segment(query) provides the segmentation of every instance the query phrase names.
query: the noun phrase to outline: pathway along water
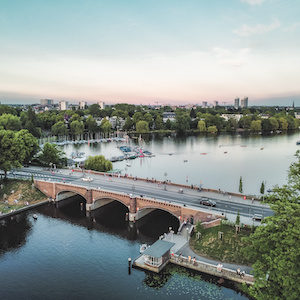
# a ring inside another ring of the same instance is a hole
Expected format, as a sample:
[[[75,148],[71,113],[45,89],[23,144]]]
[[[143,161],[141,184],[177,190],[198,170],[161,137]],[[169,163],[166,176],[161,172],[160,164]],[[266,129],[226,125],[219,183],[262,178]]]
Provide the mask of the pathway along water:
[[[221,287],[217,282],[218,279],[170,265],[159,275],[138,270],[133,270],[128,274],[128,257],[136,258],[141,243],[151,243],[170,226],[177,228],[178,224],[177,220],[169,214],[157,211],[144,222],[131,228],[125,220],[126,208],[117,202],[101,209],[94,221],[85,217],[85,212],[80,210],[80,203],[76,202],[58,210],[51,204],[41,207],[37,211],[24,214],[18,223],[13,221],[5,227],[0,227],[0,287],[1,299],[85,299],[89,298],[104,299],[167,299],[248,299],[233,289],[236,287],[230,282],[224,282]],[[38,215],[37,221],[32,218],[33,213]]]
[[[115,169],[121,169],[123,174],[126,173],[141,177],[155,178],[161,180],[167,179],[177,183],[202,184],[206,187],[234,192],[238,192],[240,175],[243,179],[243,193],[259,195],[261,183],[265,180],[266,190],[277,184],[281,185],[286,182],[287,170],[294,159],[294,155],[299,146],[295,145],[299,137],[299,132],[289,134],[265,135],[235,135],[224,134],[216,136],[209,136],[197,135],[185,137],[180,137],[165,135],[143,135],[144,141],[142,146],[153,153],[156,157],[146,158],[139,158],[130,161],[130,167],[126,165],[126,161],[112,163]],[[87,156],[103,154],[108,158],[123,154],[118,148],[122,143],[111,142],[98,144],[69,145],[62,148],[70,158],[72,152],[85,152]],[[131,140],[132,145],[137,145],[138,139]]]

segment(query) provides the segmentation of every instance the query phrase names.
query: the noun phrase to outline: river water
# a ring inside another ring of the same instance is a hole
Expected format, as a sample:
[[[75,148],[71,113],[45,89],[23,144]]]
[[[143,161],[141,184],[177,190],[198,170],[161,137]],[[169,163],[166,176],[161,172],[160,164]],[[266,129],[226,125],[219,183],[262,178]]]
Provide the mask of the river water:
[[[37,212],[38,218],[35,222],[32,217],[33,212],[21,216],[18,221],[11,221],[5,226],[0,226],[0,299],[83,299],[87,298],[108,299],[248,299],[240,294],[232,283],[226,282],[221,285],[217,284],[218,279],[170,265],[166,267],[162,274],[158,275],[134,269],[129,274],[127,261],[128,257],[135,258],[139,253],[139,246],[143,243],[152,243],[171,226],[175,231],[178,227],[177,220],[170,215],[156,211],[144,218],[142,222],[131,228],[125,220],[126,208],[117,203],[113,203],[99,210],[94,220],[85,217],[85,213],[80,210],[78,200],[68,206],[58,209],[50,205],[40,208]],[[143,147],[154,153],[156,157],[148,158],[140,158],[130,161],[131,167],[127,167],[125,161],[114,163],[114,168],[122,169],[124,173],[145,177],[163,179],[192,184],[202,184],[206,187],[219,188],[230,191],[238,191],[239,176],[243,176],[244,192],[257,194],[262,180],[266,181],[267,187],[277,184],[283,184],[286,180],[286,172],[297,149],[298,133],[288,135],[262,136],[250,137],[238,135],[222,135],[215,137],[191,136],[185,138],[162,136],[144,136]],[[117,144],[113,142],[94,145],[67,146],[63,148],[69,156],[74,151],[85,152],[89,155],[103,154],[108,157],[121,154]],[[133,140],[133,145],[138,143]]]
[[[130,168],[127,161],[113,163],[114,169],[120,169],[124,173],[131,174],[135,176],[170,180],[174,182],[201,185],[205,187],[219,189],[234,192],[238,192],[240,175],[243,180],[243,191],[248,194],[259,195],[261,182],[265,181],[266,190],[277,184],[281,185],[286,182],[289,165],[293,162],[296,150],[300,148],[296,143],[299,139],[299,132],[289,134],[263,136],[245,135],[236,134],[232,135],[227,134],[215,136],[209,136],[197,135],[185,137],[179,137],[167,135],[144,135],[142,146],[153,153],[156,157],[146,158],[139,158],[130,161]],[[123,154],[118,148],[122,143],[111,142],[111,143],[71,145],[66,145],[63,149],[70,158],[72,152],[85,152],[87,156],[103,154],[107,158]],[[131,139],[131,146],[138,145],[138,139]]]
[[[177,220],[169,215],[158,212],[148,216],[144,223],[131,227],[125,220],[126,209],[121,204],[115,203],[102,208],[93,221],[85,217],[85,212],[81,212],[77,201],[70,205],[59,209],[51,205],[39,208],[36,213],[39,218],[35,221],[32,217],[33,212],[23,215],[18,222],[12,221],[6,226],[0,226],[0,298],[6,299],[139,299],[248,299],[235,290],[235,286],[229,282],[218,285],[218,279],[170,265],[159,275],[135,269],[129,274],[127,259],[138,257],[140,243],[151,243],[171,225],[175,230],[178,226]]]

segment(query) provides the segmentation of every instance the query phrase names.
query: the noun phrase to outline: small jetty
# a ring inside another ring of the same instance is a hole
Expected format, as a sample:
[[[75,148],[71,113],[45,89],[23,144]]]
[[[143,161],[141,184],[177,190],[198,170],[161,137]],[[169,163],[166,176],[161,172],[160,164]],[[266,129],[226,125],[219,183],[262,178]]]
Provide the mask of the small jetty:
[[[182,223],[177,234],[176,234],[171,229],[169,233],[162,236],[154,243],[143,251],[141,253],[133,262],[132,267],[139,268],[151,271],[157,273],[161,272],[165,266],[169,263],[175,264],[183,267],[204,273],[214,276],[219,277],[222,282],[225,279],[241,283],[246,283],[250,285],[254,284],[254,277],[251,275],[244,272],[243,273],[239,273],[235,270],[223,267],[221,262],[214,264],[203,261],[196,254],[192,258],[192,251],[189,247],[189,241],[191,233],[193,230],[194,226],[190,224]]]

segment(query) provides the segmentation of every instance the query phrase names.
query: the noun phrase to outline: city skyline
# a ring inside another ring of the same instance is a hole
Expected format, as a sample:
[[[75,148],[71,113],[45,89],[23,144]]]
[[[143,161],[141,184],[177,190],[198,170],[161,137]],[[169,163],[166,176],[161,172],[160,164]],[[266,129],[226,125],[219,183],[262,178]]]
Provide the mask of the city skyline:
[[[291,105],[293,101],[299,106],[300,92],[297,80],[300,76],[300,41],[294,37],[299,35],[300,28],[297,13],[300,4],[295,1],[269,0],[239,0],[203,2],[159,1],[114,1],[108,3],[104,1],[75,2],[67,1],[40,2],[34,1],[3,1],[0,16],[1,55],[0,62],[0,102],[5,103],[32,103],[44,98],[72,101],[84,100],[90,103],[102,100],[107,103],[127,102],[137,104],[170,104],[200,103],[204,101],[232,104],[235,98],[247,96],[252,105]]]

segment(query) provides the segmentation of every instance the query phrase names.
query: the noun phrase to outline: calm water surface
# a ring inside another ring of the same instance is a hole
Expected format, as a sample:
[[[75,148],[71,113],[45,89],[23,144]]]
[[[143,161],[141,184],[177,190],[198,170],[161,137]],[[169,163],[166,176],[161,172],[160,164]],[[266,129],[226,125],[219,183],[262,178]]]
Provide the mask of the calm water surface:
[[[160,214],[150,215],[144,224],[139,224],[135,227],[131,227],[124,219],[126,210],[121,204],[114,203],[98,214],[94,221],[85,217],[84,212],[80,212],[78,202],[57,210],[52,206],[40,208],[37,214],[39,220],[33,221],[31,213],[20,219],[18,223],[14,222],[5,227],[0,227],[0,299],[7,299],[118,299],[248,299],[234,290],[234,286],[226,281],[221,287],[217,283],[217,279],[170,265],[159,275],[133,269],[129,275],[127,261],[128,257],[134,258],[138,255],[140,244],[144,242],[152,242],[170,226],[178,226],[176,219],[172,219],[169,215]]]
[[[82,299],[86,298],[109,299],[248,299],[235,290],[234,284],[226,282],[221,286],[217,284],[217,279],[169,265],[160,276],[134,269],[129,275],[127,261],[128,257],[134,258],[138,255],[140,243],[151,243],[171,226],[176,230],[178,226],[177,220],[166,214],[157,211],[140,220],[144,221],[131,228],[125,220],[126,208],[116,202],[100,209],[93,220],[85,217],[85,212],[81,212],[78,200],[74,200],[73,204],[60,209],[49,206],[37,210],[38,220],[34,221],[30,213],[4,226],[0,226],[0,299]],[[163,136],[145,136],[143,147],[157,155],[152,158],[139,158],[130,162],[132,167],[127,167],[125,162],[114,163],[114,168],[122,169],[122,172],[137,176],[161,179],[165,179],[165,174],[171,181],[193,184],[202,184],[207,187],[218,188],[231,191],[238,191],[239,176],[243,176],[245,193],[258,193],[262,179],[266,181],[267,188],[275,184],[283,184],[286,180],[286,172],[297,149],[296,142],[299,138],[299,133],[284,135],[248,137],[239,135],[223,135],[215,137],[189,136],[184,138]],[[115,142],[95,145],[66,146],[64,149],[69,156],[74,151],[84,151],[88,155],[103,154],[108,157],[121,154]]]
[[[126,161],[113,163],[114,169],[121,169],[123,174],[127,173],[136,176],[160,179],[165,179],[164,173],[167,173],[167,179],[178,183],[201,184],[205,187],[221,189],[238,193],[240,175],[242,176],[244,192],[251,194],[258,194],[262,180],[266,182],[266,189],[270,188],[276,184],[282,185],[286,182],[288,168],[294,158],[294,154],[300,147],[296,145],[296,141],[300,139],[299,132],[290,134],[263,136],[227,135],[229,134],[209,137],[200,135],[196,136],[181,137],[156,135],[152,136],[143,136],[144,140],[143,147],[156,155],[151,158],[139,158],[130,161],[131,167],[126,166]],[[84,152],[88,155],[97,155],[102,154],[109,158],[123,153],[116,147],[122,145],[113,142],[90,145],[85,144],[76,146],[68,145],[63,148],[69,157],[73,151]],[[131,145],[137,145],[137,139],[131,141]]]

